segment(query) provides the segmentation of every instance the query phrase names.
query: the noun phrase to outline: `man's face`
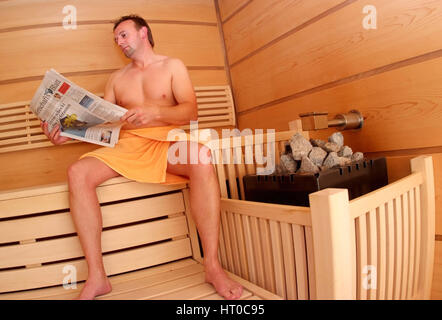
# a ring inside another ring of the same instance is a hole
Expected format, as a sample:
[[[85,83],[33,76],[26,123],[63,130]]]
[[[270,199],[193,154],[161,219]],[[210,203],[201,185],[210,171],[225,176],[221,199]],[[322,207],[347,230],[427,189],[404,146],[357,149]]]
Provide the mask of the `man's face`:
[[[141,40],[140,33],[136,28],[135,23],[131,20],[126,20],[118,25],[114,32],[114,39],[116,43],[127,57],[130,58],[132,57],[139,44]]]

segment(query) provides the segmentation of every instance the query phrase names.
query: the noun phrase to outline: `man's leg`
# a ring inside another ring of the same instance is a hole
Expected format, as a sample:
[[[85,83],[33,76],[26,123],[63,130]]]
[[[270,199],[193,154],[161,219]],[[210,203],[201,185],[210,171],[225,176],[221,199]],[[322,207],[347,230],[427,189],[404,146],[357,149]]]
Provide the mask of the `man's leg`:
[[[105,181],[113,177],[120,175],[98,159],[90,157],[86,157],[76,162],[68,168],[68,178],[70,202],[70,208],[75,227],[88,265],[88,278],[80,294],[79,299],[92,299],[96,296],[110,292],[112,288],[104,269],[101,244],[102,216],[100,207],[96,192],[96,187]]]
[[[187,150],[187,164],[168,164],[167,170],[169,173],[186,176],[190,179],[190,201],[192,216],[195,221],[202,243],[204,256],[204,263],[206,275],[206,281],[210,283],[214,286],[218,293],[228,299],[238,299],[242,293],[242,289],[241,285],[231,280],[223,270],[219,262],[218,257],[219,226],[220,220],[220,189],[215,171],[211,163],[206,163],[190,164],[190,146],[186,146]],[[202,147],[204,153],[210,156],[210,151],[207,147],[198,144],[198,155]],[[185,146],[187,142],[175,142]]]

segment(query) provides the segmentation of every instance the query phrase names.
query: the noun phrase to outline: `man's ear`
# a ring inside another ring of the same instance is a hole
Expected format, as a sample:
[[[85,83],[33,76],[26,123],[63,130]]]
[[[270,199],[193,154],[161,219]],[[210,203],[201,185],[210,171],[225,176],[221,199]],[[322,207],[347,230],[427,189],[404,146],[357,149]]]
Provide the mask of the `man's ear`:
[[[142,27],[140,30],[142,31],[141,36],[142,34],[142,39],[148,39],[148,31],[147,27],[143,26]]]

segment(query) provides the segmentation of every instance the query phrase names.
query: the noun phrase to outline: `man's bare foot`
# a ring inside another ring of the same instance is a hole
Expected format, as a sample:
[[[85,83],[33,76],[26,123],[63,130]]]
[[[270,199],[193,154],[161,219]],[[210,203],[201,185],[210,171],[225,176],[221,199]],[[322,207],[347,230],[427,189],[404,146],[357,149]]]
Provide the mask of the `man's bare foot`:
[[[112,287],[110,282],[108,278],[107,277],[105,278],[101,278],[97,279],[89,278],[86,282],[77,300],[91,300],[98,296],[106,294],[112,291]]]
[[[206,282],[211,283],[214,287],[218,294],[219,294],[226,299],[233,300],[239,299],[241,297],[243,289],[241,285],[229,278],[219,264],[211,267],[206,265],[205,270],[206,278]]]

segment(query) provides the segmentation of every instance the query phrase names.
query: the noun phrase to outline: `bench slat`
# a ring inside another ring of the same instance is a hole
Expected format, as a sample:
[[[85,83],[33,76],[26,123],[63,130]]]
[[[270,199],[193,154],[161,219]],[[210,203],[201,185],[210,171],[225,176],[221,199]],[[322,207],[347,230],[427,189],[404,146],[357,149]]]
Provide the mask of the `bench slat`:
[[[181,193],[176,193],[156,197],[102,206],[103,228],[145,220],[152,219],[185,211]],[[15,219],[11,221],[3,221],[0,225],[0,243],[8,243],[30,239],[34,239],[58,236],[66,234],[71,234],[76,232],[70,212],[59,213],[29,218]]]
[[[61,194],[57,192],[26,197],[8,199],[10,193],[6,192],[0,193],[0,200],[6,199],[0,202],[0,218],[15,217],[44,212],[59,210],[64,210],[69,208],[69,197],[66,185],[65,190],[60,192],[64,194]],[[143,184],[132,181],[122,184],[99,186],[97,189],[98,198],[101,204],[111,201],[125,200],[132,198],[174,191],[182,189],[186,185],[180,184],[173,185],[155,184]]]
[[[104,253],[156,242],[189,234],[185,216],[172,218],[150,222],[110,230],[102,232],[102,252]],[[7,268],[58,261],[83,257],[83,252],[77,235],[65,238],[52,240],[40,241],[34,243],[15,245],[0,247],[0,268]]]
[[[125,287],[130,283],[136,286],[141,280],[148,278],[152,279],[152,284],[155,284],[155,280],[158,276],[165,281],[162,275],[174,271],[180,271],[189,267],[197,265],[196,261],[190,258],[183,259],[158,266],[155,266],[132,272],[111,276],[109,279],[112,285],[113,291],[109,295],[115,294],[121,291],[120,283]],[[0,294],[0,300],[30,300],[35,299],[44,300],[51,299],[49,300],[73,299],[77,297],[84,286],[84,282],[76,283],[76,288],[71,286],[69,289],[65,289],[62,285],[53,287],[16,292],[10,293]],[[180,276],[182,276],[182,272],[179,272]]]
[[[103,257],[104,264],[107,275],[112,275],[144,268],[188,257],[190,257],[192,253],[189,239],[181,239],[183,240],[172,241],[116,253],[106,254]],[[63,268],[70,264],[76,271],[76,280],[81,281],[86,280],[87,274],[87,265],[85,259],[76,261],[59,263],[47,265],[31,269],[20,269],[0,272],[0,292],[9,292],[58,285],[62,284],[64,278],[68,276],[68,273],[63,273]]]

